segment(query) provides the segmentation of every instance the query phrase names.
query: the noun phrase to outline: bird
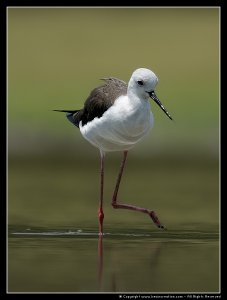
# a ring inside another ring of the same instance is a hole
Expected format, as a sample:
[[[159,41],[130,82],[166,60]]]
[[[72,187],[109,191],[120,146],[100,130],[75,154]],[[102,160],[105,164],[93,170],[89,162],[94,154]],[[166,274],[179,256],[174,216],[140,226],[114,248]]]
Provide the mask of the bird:
[[[152,70],[145,68],[138,68],[132,74],[128,83],[120,79],[113,77],[102,78],[104,84],[93,89],[86,100],[82,109],[70,110],[63,109],[53,110],[66,113],[68,120],[79,129],[83,137],[94,146],[99,149],[100,155],[100,194],[98,214],[99,224],[99,235],[103,235],[103,229],[104,211],[103,207],[104,187],[104,166],[106,153],[117,151],[124,152],[111,202],[113,209],[126,209],[141,212],[147,214],[158,228],[162,229],[166,229],[162,224],[154,211],[149,209],[129,204],[118,203],[118,192],[129,149],[131,149],[147,135],[153,126],[154,120],[149,99],[151,98],[164,112],[170,120],[173,120],[155,93],[155,89],[158,83],[158,78]]]

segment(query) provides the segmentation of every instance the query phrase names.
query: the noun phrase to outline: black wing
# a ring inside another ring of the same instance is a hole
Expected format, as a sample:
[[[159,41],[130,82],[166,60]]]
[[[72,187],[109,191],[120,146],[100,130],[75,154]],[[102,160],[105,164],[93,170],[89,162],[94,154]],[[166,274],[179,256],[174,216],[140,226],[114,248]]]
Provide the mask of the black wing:
[[[96,117],[100,118],[106,110],[108,110],[119,96],[127,94],[127,84],[123,81],[116,78],[110,77],[112,78],[104,78],[105,84],[96,88],[92,90],[89,96],[85,102],[83,109],[79,110],[56,110],[67,113],[67,117],[75,126],[79,127],[80,120],[82,122],[82,126],[93,120]]]
[[[88,122],[93,120],[96,117],[100,118],[106,110],[108,110],[119,96],[128,94],[127,93],[127,84],[123,81],[120,80],[116,78],[104,78],[105,84],[96,88],[91,92],[84,105],[83,111],[80,116],[80,114],[75,115],[75,119],[81,118],[82,124],[83,125],[87,124]]]

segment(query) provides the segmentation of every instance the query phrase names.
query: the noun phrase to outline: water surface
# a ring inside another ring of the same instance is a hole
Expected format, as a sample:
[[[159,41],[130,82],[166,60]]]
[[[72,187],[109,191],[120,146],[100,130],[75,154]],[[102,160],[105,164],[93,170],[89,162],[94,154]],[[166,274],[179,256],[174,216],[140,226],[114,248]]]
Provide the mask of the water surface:
[[[106,232],[103,237],[98,236],[97,231],[90,228],[82,229],[26,228],[9,228],[9,246],[8,283],[10,292],[151,292],[196,292],[219,292],[219,245],[217,232],[197,232],[192,230],[178,231],[149,231],[142,228],[135,231],[123,230]]]

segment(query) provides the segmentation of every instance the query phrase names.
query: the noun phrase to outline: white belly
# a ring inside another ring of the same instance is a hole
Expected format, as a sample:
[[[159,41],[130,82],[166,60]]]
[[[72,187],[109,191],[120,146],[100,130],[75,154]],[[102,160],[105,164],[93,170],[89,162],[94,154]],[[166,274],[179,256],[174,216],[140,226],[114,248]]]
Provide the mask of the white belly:
[[[153,125],[153,118],[152,114],[150,110],[150,102],[138,103],[133,104],[129,102],[128,96],[122,96],[105,112],[101,118],[96,118],[83,126],[80,122],[80,130],[85,139],[87,139],[91,144],[105,152],[108,151],[123,151],[128,150],[131,148],[145,136]]]

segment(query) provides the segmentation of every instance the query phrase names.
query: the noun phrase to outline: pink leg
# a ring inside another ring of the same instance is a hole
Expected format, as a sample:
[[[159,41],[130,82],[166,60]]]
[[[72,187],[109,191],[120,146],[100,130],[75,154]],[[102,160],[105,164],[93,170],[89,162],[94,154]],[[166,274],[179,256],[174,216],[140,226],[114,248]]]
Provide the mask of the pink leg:
[[[113,196],[112,200],[112,204],[113,208],[117,209],[121,208],[122,209],[127,209],[137,211],[148,214],[151,218],[157,227],[164,229],[164,227],[160,222],[157,216],[154,211],[149,210],[145,208],[135,206],[126,204],[118,204],[117,201],[117,196],[121,179],[123,172],[127,156],[128,151],[124,151],[124,154],[117,180]]]
[[[103,208],[103,197],[104,179],[104,165],[105,155],[101,150],[100,152],[101,164],[100,173],[101,177],[100,175],[100,196],[99,209],[98,213],[99,221],[99,235],[102,235],[103,233],[103,221],[104,217]]]

